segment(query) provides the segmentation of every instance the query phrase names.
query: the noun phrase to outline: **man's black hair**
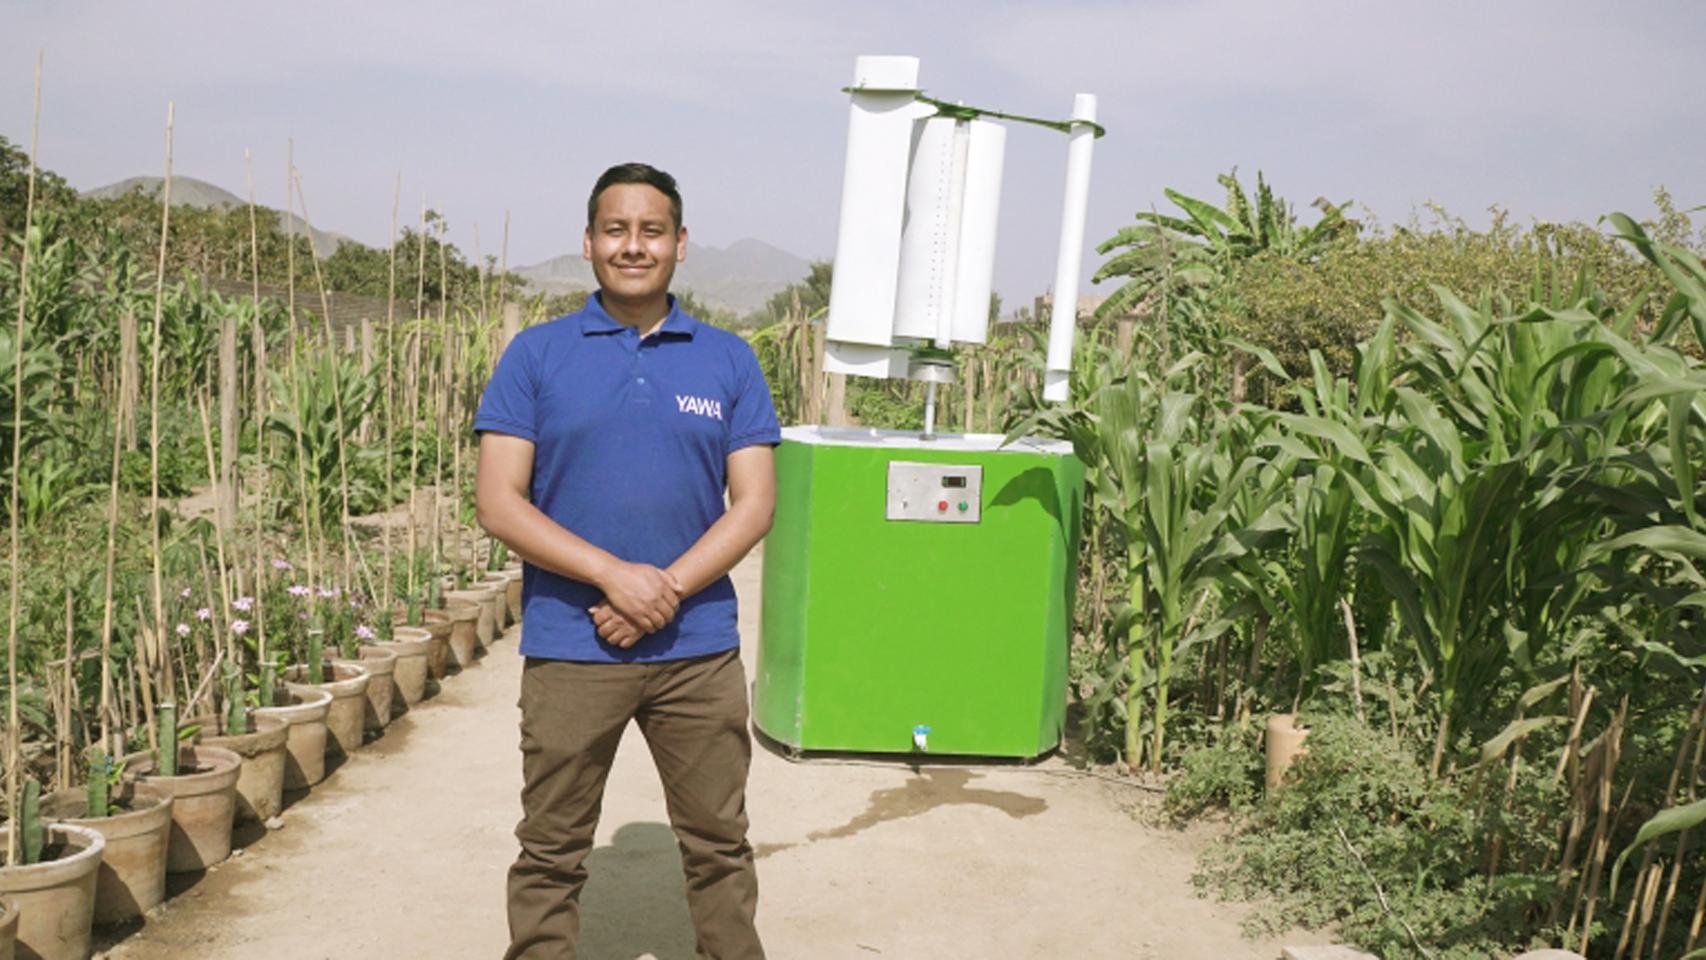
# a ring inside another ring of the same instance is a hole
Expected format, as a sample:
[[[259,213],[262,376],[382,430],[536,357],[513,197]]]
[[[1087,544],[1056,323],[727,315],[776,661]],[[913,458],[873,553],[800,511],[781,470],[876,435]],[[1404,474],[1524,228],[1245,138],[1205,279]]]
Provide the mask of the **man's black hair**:
[[[673,176],[646,163],[631,162],[617,165],[606,170],[598,179],[588,200],[587,223],[589,230],[596,220],[598,201],[602,194],[608,187],[618,184],[646,184],[662,192],[670,201],[671,213],[675,228],[679,230],[682,225],[682,200]]]

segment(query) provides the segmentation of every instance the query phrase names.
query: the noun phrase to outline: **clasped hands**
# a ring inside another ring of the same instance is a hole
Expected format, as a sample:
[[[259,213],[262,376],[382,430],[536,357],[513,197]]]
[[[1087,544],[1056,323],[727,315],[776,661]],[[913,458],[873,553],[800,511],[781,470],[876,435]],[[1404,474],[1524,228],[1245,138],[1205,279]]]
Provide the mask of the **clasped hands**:
[[[605,598],[588,610],[599,635],[606,643],[619,648],[629,648],[641,638],[659,630],[673,620],[684,595],[684,587],[672,572],[648,564],[617,562],[597,584],[603,590]]]

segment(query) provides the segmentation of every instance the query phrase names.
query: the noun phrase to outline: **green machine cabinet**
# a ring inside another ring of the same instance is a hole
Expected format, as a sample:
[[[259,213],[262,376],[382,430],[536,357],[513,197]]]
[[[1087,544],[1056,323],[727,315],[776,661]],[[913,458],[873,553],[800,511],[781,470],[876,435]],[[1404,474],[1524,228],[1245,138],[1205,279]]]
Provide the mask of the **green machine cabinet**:
[[[1003,447],[1001,435],[941,435],[927,440],[914,433],[805,426],[786,428],[776,455],[778,491],[775,521],[764,548],[762,626],[753,699],[754,721],[764,735],[792,749],[1031,758],[1058,745],[1064,725],[1067,664],[1084,472],[1067,443],[1023,439]]]

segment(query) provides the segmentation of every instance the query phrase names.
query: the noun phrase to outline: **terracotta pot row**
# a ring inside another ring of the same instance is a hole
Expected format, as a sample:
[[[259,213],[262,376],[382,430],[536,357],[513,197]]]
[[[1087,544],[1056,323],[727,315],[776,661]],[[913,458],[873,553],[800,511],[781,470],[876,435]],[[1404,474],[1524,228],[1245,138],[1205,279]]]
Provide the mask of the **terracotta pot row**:
[[[427,695],[427,682],[469,665],[519,611],[519,569],[511,576],[497,575],[472,590],[454,592],[445,611],[428,611],[425,627],[395,626],[391,643],[362,646],[360,661],[331,660],[320,678],[307,678],[305,666],[290,667],[273,696],[274,707],[253,709],[248,732],[230,734],[222,717],[189,717],[184,723],[201,727],[195,741],[180,746],[178,775],[159,777],[153,752],[126,756],[114,816],[90,818],[83,789],[60,791],[44,798],[43,813],[52,822],[42,864],[0,868],[0,960],[12,960],[14,954],[41,960],[85,960],[89,955],[91,926],[119,923],[141,915],[164,900],[167,873],[205,870],[230,856],[234,823],[240,820],[266,821],[282,812],[284,791],[306,789],[325,780],[328,757],[347,756]],[[9,828],[0,825],[0,843]]]

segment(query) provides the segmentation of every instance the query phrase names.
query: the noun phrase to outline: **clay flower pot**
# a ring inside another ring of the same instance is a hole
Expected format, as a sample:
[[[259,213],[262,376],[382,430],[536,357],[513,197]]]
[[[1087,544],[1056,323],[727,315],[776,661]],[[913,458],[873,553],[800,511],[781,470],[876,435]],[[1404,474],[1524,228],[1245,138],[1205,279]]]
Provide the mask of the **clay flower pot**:
[[[98,872],[94,924],[104,926],[124,922],[146,913],[165,899],[168,848],[171,831],[173,796],[166,791],[146,783],[130,783],[115,791],[120,811],[112,816],[89,817],[87,791],[81,788],[56,791],[42,799],[44,817],[97,831],[107,842]]]
[[[292,790],[305,789],[321,782],[325,775],[325,760],[328,736],[327,717],[332,699],[330,691],[309,687],[288,688],[281,686],[274,691],[274,707],[257,708],[251,712],[254,717],[272,717],[284,720],[288,726],[284,780],[284,788]]]
[[[370,679],[366,691],[368,704],[365,719],[367,730],[376,734],[382,731],[391,721],[393,714],[392,706],[395,693],[394,675],[398,660],[398,653],[389,646],[369,644],[359,647],[360,663],[368,670]]]
[[[424,628],[428,630],[434,640],[434,647],[429,659],[429,676],[437,681],[446,677],[454,660],[451,650],[450,638],[454,630],[454,621],[447,610],[430,609],[423,612]]]
[[[0,960],[14,960],[19,918],[19,911],[15,902],[7,897],[0,896]]]
[[[107,841],[98,831],[67,824],[50,824],[41,863],[0,866],[0,892],[14,907],[6,912],[16,914],[16,944],[20,957],[44,960],[87,960],[90,954],[90,942],[100,864]],[[0,850],[11,829],[0,826]]]
[[[234,752],[217,747],[190,744],[180,746],[178,776],[155,775],[156,760],[152,753],[134,754],[124,759],[126,773],[135,775],[141,783],[159,787],[174,796],[171,811],[172,827],[167,854],[167,872],[175,873],[205,870],[229,857],[237,804],[236,785],[241,772],[242,758]]]
[[[396,694],[406,707],[412,707],[424,697],[430,657],[436,642],[430,632],[422,628],[394,625],[391,642],[382,646],[395,652],[397,660],[393,673],[393,683]]]
[[[493,594],[497,631],[499,636],[519,618],[512,614],[508,601],[510,575],[503,571],[495,571],[484,574],[481,584]]]
[[[1265,741],[1266,766],[1265,783],[1267,790],[1272,791],[1280,786],[1286,773],[1297,757],[1307,752],[1304,743],[1309,728],[1297,726],[1295,714],[1278,714],[1269,718],[1266,728]]]
[[[510,612],[512,622],[520,622],[522,615],[523,566],[519,563],[511,563],[503,568],[503,572],[509,575],[510,579],[506,589],[506,599]]]
[[[333,660],[324,668],[325,676],[319,683],[307,683],[305,664],[288,667],[284,675],[287,689],[320,689],[330,693],[332,698],[325,720],[330,738],[327,743],[327,751],[349,756],[363,744],[367,706],[366,692],[370,676],[365,667],[353,661]]]
[[[279,814],[283,807],[282,798],[286,773],[290,724],[280,717],[251,715],[248,734],[233,735],[226,732],[225,716],[195,717],[186,722],[202,725],[197,743],[229,750],[242,757],[242,768],[237,784],[237,821],[263,822]]]
[[[447,611],[435,609],[425,609],[422,613],[422,624],[408,625],[404,611],[400,606],[395,612],[393,623],[395,636],[396,630],[404,628],[426,630],[434,642],[428,653],[428,677],[434,680],[442,680],[447,674],[452,658],[449,641],[453,628],[453,623]]]
[[[450,621],[449,648],[452,662],[460,669],[469,667],[474,663],[478,642],[478,624],[483,619],[489,619],[489,610],[480,601],[451,599],[443,612]]]
[[[482,587],[470,587],[469,589],[448,591],[445,595],[447,609],[454,610],[459,603],[473,604],[479,610],[475,622],[477,643],[483,648],[489,646],[495,638],[498,630],[493,601],[494,597],[491,591]],[[463,666],[468,664],[459,660],[459,664]]]

